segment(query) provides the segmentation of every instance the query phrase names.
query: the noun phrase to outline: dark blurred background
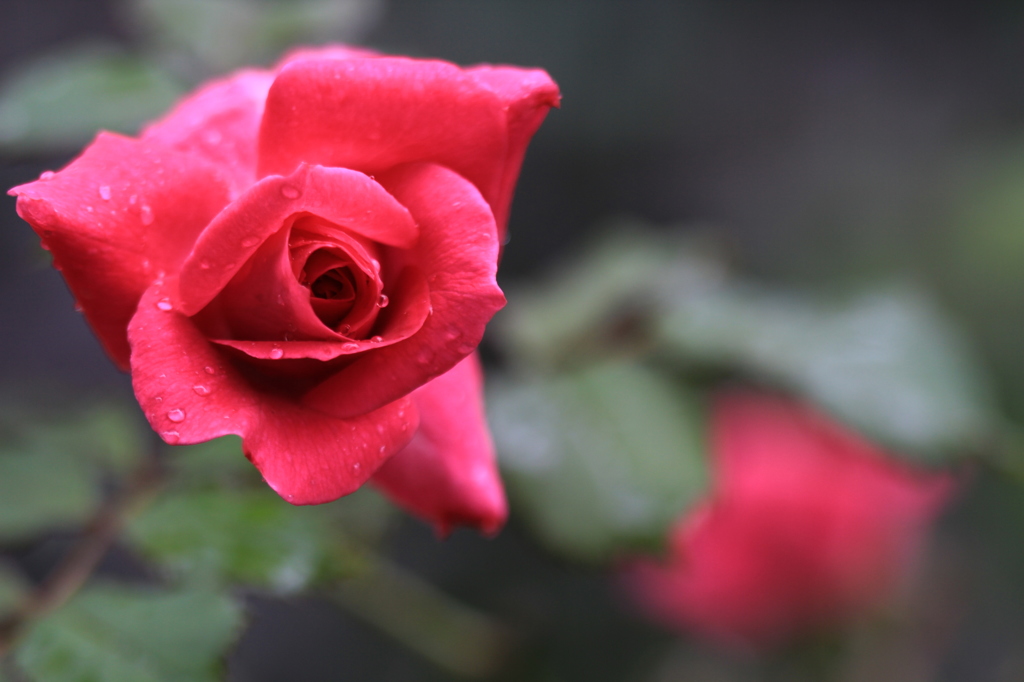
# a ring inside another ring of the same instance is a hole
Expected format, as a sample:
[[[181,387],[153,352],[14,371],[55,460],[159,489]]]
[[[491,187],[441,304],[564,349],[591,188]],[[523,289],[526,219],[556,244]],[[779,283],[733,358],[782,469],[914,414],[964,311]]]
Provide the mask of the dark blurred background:
[[[1017,3],[836,2],[742,2],[391,0],[377,4],[357,40],[380,51],[442,58],[462,64],[494,62],[546,68],[563,89],[563,108],[551,113],[530,147],[518,186],[500,278],[510,289],[550,271],[587,244],[605,220],[625,215],[659,226],[715,234],[739,269],[763,280],[830,290],[888,277],[913,278],[931,289],[977,344],[1008,416],[1024,419],[1024,148],[1024,5]],[[752,664],[694,652],[630,613],[602,573],[568,565],[529,542],[513,513],[511,526],[493,541],[462,531],[440,544],[421,523],[406,521],[390,538],[394,560],[473,606],[498,614],[541,643],[507,673],[508,679],[583,680],[754,679]],[[981,476],[969,499],[945,523],[936,551],[965,547],[931,579],[955,604],[931,604],[941,615],[916,634],[918,660],[848,679],[1024,680],[1024,512],[1018,488]],[[113,395],[130,401],[130,382],[108,362],[29,228],[15,215],[13,198],[4,196],[0,219],[0,388],[12,399],[55,405]],[[252,597],[254,621],[231,662],[231,679],[242,681],[351,679],[430,680],[447,677],[363,624],[315,600],[282,601]],[[122,3],[79,0],[0,0],[0,77],[46,52],[85,41],[110,41],[132,51],[146,48]],[[6,189],[66,164],[71,152],[0,156],[0,184]],[[989,531],[979,538],[966,531],[980,519]]]

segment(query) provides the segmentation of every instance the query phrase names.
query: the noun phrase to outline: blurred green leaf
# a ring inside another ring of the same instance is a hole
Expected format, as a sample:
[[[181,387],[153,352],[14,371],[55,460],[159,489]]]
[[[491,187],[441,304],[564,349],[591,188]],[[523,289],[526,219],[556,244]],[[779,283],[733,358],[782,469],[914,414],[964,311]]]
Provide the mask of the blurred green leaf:
[[[106,586],[86,589],[64,608],[35,625],[15,651],[16,662],[34,679],[49,682],[177,682],[221,679],[217,673],[218,663],[239,632],[243,620],[240,606],[225,595],[195,590],[170,591],[151,589]]]
[[[131,523],[128,534],[147,555],[188,578],[241,582],[270,588],[283,593],[301,590],[317,579],[349,569],[358,560],[345,542],[346,538],[331,522],[329,515],[321,507],[293,507],[265,488],[256,490],[217,490],[185,492],[164,496]]]
[[[516,358],[536,367],[549,368],[577,366],[612,356],[650,350],[652,325],[674,307],[677,292],[698,292],[717,285],[726,277],[722,266],[684,240],[672,235],[655,235],[643,226],[629,222],[615,222],[604,228],[611,231],[577,261],[563,267],[555,278],[530,287],[523,287],[509,291],[510,305],[498,314],[492,326],[494,337]]]
[[[665,540],[667,528],[705,488],[706,475],[701,413],[694,401],[671,382],[638,365],[614,363],[556,379],[529,382],[491,381],[488,394],[489,414],[503,468],[516,503],[552,549],[580,559],[602,560],[629,549],[658,547]]]
[[[208,68],[216,72],[273,59],[282,50],[297,44],[331,41],[351,41],[357,38],[376,21],[384,7],[380,0],[134,0],[129,5],[129,9],[138,22],[148,29],[157,43],[173,50],[182,50],[205,63]]]
[[[43,57],[7,74],[0,89],[0,149],[19,152],[60,151],[78,148],[89,141],[100,129],[133,134],[142,123],[161,114],[182,94],[183,89],[158,67],[109,47],[101,46],[82,46]]]
[[[182,487],[193,488],[220,488],[229,487],[236,488],[262,484],[262,480],[258,472],[244,455],[239,437],[230,435],[195,445],[170,447],[167,452],[177,481]]]
[[[965,453],[982,444],[992,431],[992,407],[987,388],[957,331],[942,317],[922,294],[905,286],[866,293],[843,302],[826,303],[814,299],[734,286],[679,299],[675,311],[661,321],[659,343],[683,363],[704,362],[737,367],[758,377],[804,394],[853,426],[912,457],[929,460]]]
[[[94,473],[85,461],[70,457],[65,453],[18,453],[2,452],[0,456],[0,541],[6,542],[23,539],[56,526],[74,524],[86,518],[99,502],[99,493]]]

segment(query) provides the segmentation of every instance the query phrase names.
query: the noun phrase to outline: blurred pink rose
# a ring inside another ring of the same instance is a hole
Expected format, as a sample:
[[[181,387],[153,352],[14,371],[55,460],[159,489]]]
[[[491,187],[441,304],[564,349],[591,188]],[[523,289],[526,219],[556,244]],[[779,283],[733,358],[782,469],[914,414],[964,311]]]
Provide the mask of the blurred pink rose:
[[[710,498],[674,526],[666,560],[640,559],[627,565],[628,589],[651,616],[671,626],[683,628],[730,646],[761,647],[816,628],[837,624],[879,606],[908,573],[921,546],[928,527],[952,492],[953,480],[948,474],[920,472],[892,459],[858,435],[807,406],[790,400],[751,393],[730,393],[719,398],[714,406],[711,440],[715,489]]]

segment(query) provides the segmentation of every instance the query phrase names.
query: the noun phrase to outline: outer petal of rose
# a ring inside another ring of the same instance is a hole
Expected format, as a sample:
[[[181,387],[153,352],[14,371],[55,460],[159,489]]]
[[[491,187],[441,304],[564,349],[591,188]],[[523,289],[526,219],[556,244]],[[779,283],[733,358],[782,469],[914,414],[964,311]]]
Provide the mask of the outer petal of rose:
[[[196,155],[219,166],[231,182],[232,197],[256,181],[257,138],[267,92],[273,80],[273,72],[248,68],[207,84],[180,102],[167,115],[143,129],[142,138],[156,141],[180,151]]]
[[[355,491],[387,458],[405,446],[417,427],[417,412],[410,399],[405,398],[348,420],[335,418],[299,405],[282,394],[259,391],[212,347],[188,318],[175,310],[165,310],[158,305],[175,285],[172,277],[164,284],[155,284],[145,293],[128,329],[132,349],[131,362],[133,389],[148,420],[165,441],[174,444],[198,443],[227,434],[241,435],[246,454],[273,489],[291,504],[320,504]]]
[[[260,136],[258,175],[291,173],[301,162],[344,167],[376,175],[402,163],[432,162],[451,168],[475,184],[489,202],[501,194],[507,145],[505,103],[494,92],[456,66],[446,62],[381,57],[369,59],[298,60],[285,65],[269,90]]]
[[[508,142],[498,192],[490,200],[499,229],[500,238],[503,243],[513,192],[528,143],[544,119],[550,108],[559,106],[560,96],[558,87],[545,71],[538,69],[529,70],[510,67],[485,65],[471,68],[466,71],[498,95],[506,109]]]
[[[372,481],[393,500],[413,513],[433,522],[443,536],[456,524],[470,525],[490,534],[497,532],[507,517],[507,504],[495,459],[494,448],[484,415],[482,391],[484,378],[475,352],[447,372],[414,391],[412,397],[420,415],[420,427],[410,444],[380,467]]]
[[[288,177],[272,176],[262,179],[223,210],[200,236],[191,255],[183,266],[180,284],[182,310],[189,315],[197,313],[217,295],[267,238],[283,229],[290,218],[302,213],[309,213],[375,241],[394,246],[409,247],[415,242],[418,230],[408,211],[374,180],[359,172],[346,169],[303,165]]]
[[[378,179],[411,213],[420,227],[420,240],[405,255],[411,263],[424,271],[428,279],[432,312],[417,332],[402,342],[360,355],[348,366],[309,392],[305,398],[306,403],[342,417],[354,415],[385,405],[447,371],[476,348],[490,319],[506,302],[495,280],[498,244],[495,223],[488,205],[473,185],[448,169],[428,164],[415,164],[400,168]]]
[[[9,192],[18,196],[17,213],[31,224],[53,255],[55,267],[62,271],[68,285],[108,353],[120,367],[127,369],[130,354],[125,330],[143,292],[161,271],[176,272],[202,229],[228,202],[228,186],[217,168],[199,158],[171,150],[157,142],[133,139],[102,132],[80,157],[51,178],[17,186]]]

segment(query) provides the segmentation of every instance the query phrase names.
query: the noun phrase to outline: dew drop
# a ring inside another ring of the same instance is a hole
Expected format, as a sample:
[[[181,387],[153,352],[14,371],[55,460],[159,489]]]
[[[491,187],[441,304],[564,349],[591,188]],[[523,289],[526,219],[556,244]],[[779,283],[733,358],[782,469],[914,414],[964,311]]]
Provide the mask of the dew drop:
[[[208,261],[204,260],[202,260],[199,264],[200,269],[205,270],[206,270],[210,269],[211,265]]]
[[[137,195],[133,194],[129,196],[129,203],[130,205],[134,205],[136,204],[138,199]]]
[[[211,392],[211,390],[207,385],[198,384],[193,386],[193,391],[198,395],[203,397],[208,396]]]
[[[353,470],[357,471],[361,468],[361,464],[359,462],[355,462],[353,465]]]
[[[48,180],[55,176],[55,172],[51,170],[48,170],[41,173],[39,177],[40,180]]]
[[[270,350],[269,357],[275,360],[283,358],[285,352],[280,348],[273,348]]]
[[[150,206],[143,204],[140,210],[140,217],[142,224],[147,226],[152,224],[154,221],[154,217],[153,212]]]
[[[177,423],[184,421],[185,417],[185,412],[181,409],[171,409],[167,414],[167,418],[171,421]]]
[[[379,454],[384,454],[386,447],[382,445],[383,446],[380,446],[378,450]]]
[[[348,334],[351,329],[351,325],[345,324],[340,327],[339,332],[342,334]]]
[[[248,248],[255,245],[258,240],[250,237],[251,238],[246,238],[241,241],[241,247]]]
[[[456,349],[458,353],[464,354],[468,354],[474,350],[475,346],[471,343],[465,342],[466,343],[459,344]]]
[[[76,301],[74,305],[74,310],[77,312],[82,312],[83,308],[82,304]]]
[[[173,309],[173,305],[168,298],[164,298],[156,303],[156,307],[160,310],[165,312],[169,312]]]
[[[165,431],[160,434],[164,441],[169,444],[175,444],[179,442],[180,438],[180,434],[176,431]]]
[[[371,337],[370,341],[373,343],[381,343],[383,340],[382,336],[378,335],[374,335],[376,336]]]
[[[301,193],[298,188],[289,185],[285,185],[281,187],[281,193],[285,198],[294,199],[298,198]]]
[[[94,207],[90,205],[88,206],[86,206],[86,210],[91,213],[94,211]]]
[[[204,370],[207,374],[212,375],[216,374],[216,370],[214,367],[210,366],[205,366]]]
[[[383,308],[388,306],[389,302],[389,298],[386,294],[381,294],[379,298],[377,303],[378,307]]]
[[[111,199],[111,190],[109,186],[99,186],[99,194],[102,199],[106,201]]]
[[[460,332],[453,328],[448,330],[445,334],[445,338],[450,341],[454,341],[456,339],[460,337]]]
[[[359,345],[355,343],[344,343],[342,346],[342,350],[347,352],[351,352],[355,351],[359,349]]]

